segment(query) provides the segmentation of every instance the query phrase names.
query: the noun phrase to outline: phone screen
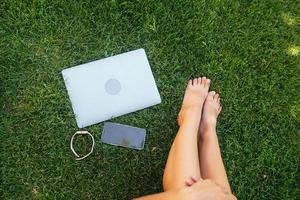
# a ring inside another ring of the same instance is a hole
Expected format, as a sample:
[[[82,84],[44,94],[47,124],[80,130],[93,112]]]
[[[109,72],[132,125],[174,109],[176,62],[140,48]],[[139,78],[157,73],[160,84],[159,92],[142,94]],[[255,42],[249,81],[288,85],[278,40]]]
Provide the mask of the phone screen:
[[[104,125],[103,131],[102,133],[101,140],[103,143],[130,148],[140,150],[144,148],[145,139],[146,135],[146,130],[144,129],[130,126],[116,123],[106,122]]]

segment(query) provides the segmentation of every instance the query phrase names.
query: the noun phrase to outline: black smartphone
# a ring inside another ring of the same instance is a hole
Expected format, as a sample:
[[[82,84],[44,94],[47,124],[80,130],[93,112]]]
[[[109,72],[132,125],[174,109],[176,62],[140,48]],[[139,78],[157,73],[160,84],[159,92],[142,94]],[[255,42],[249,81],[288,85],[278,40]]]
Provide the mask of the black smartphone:
[[[105,122],[104,125],[103,131],[101,137],[101,141],[104,143],[113,145],[118,146],[141,150],[144,148],[146,134],[146,130],[144,129],[130,126],[116,123],[109,122]]]

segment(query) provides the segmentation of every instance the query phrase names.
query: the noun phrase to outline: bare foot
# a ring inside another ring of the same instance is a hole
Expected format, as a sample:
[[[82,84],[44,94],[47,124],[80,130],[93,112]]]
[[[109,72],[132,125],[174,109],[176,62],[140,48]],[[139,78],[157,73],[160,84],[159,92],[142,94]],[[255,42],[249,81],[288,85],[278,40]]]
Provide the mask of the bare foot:
[[[205,137],[205,135],[206,133],[216,129],[217,118],[222,108],[220,104],[220,98],[219,94],[214,91],[210,91],[207,96],[204,103],[201,120],[199,129],[200,135],[201,138]]]
[[[192,113],[196,113],[200,115],[201,118],[201,113],[202,109],[206,96],[207,96],[210,84],[210,80],[205,77],[200,77],[192,80],[189,80],[185,93],[182,105],[178,117],[178,122],[179,126],[183,124],[185,120],[189,120],[188,119]]]

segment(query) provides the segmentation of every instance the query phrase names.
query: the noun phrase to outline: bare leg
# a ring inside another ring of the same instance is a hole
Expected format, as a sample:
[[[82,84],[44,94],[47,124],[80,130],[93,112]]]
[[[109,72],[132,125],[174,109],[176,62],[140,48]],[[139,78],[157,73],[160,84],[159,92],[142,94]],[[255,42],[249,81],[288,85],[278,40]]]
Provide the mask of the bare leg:
[[[200,145],[199,152],[199,157],[201,169],[201,174],[204,179],[211,179],[215,181],[230,192],[231,191],[222,159],[216,132],[216,126],[217,118],[221,110],[219,94],[212,91],[208,93],[208,94],[204,104],[200,126],[199,130],[200,134],[199,147]]]
[[[164,191],[168,190],[181,187],[185,185],[185,181],[192,176],[196,176],[200,177],[200,171],[198,149],[198,132],[203,104],[208,93],[209,86],[210,84],[210,80],[204,77],[193,80],[190,80],[187,87],[181,109],[178,117],[179,129],[171,148],[166,165],[163,180]]]

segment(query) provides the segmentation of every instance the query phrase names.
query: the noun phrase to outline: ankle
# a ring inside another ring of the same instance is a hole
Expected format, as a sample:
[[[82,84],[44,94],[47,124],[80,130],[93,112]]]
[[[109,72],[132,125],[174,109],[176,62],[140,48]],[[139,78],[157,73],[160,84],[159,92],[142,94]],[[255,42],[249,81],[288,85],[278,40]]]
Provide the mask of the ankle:
[[[201,123],[202,123],[199,128],[199,132],[202,134],[206,133],[207,132],[217,131],[216,130],[216,126],[217,122],[216,119],[213,118],[211,119],[206,118],[206,120],[202,120]]]
[[[198,112],[200,111],[201,113],[203,106],[203,104],[198,105],[194,104],[192,105],[184,105],[182,106],[182,110],[187,113],[193,113]]]
[[[200,134],[200,140],[203,141],[208,141],[217,137],[216,131],[216,127],[214,126],[209,126],[207,127],[203,130],[201,130],[199,136]]]

